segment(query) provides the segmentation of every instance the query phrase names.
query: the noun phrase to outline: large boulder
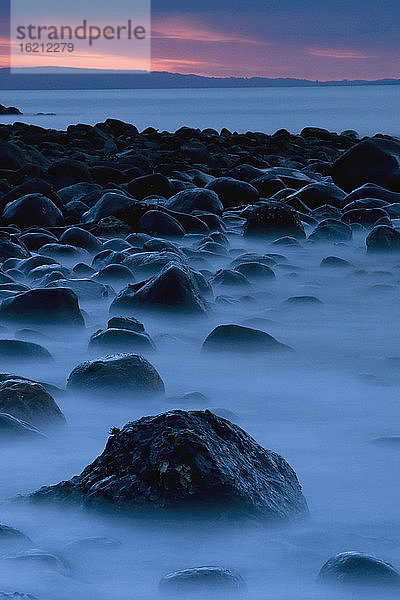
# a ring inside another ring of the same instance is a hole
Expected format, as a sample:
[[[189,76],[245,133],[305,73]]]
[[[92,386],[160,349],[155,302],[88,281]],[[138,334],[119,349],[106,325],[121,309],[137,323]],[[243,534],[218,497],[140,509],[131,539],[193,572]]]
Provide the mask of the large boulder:
[[[393,191],[400,192],[400,142],[376,137],[362,141],[348,150],[337,159],[333,165],[331,173],[334,183],[344,190],[348,192],[352,191],[366,183],[373,183]]]
[[[219,215],[223,212],[223,206],[218,196],[215,191],[209,189],[197,188],[179,191],[168,200],[165,206],[174,211],[185,213],[191,213],[196,210],[204,211]]]
[[[142,508],[185,510],[198,510],[213,515],[259,516],[272,521],[285,521],[307,515],[308,509],[295,473],[286,461],[279,455],[263,448],[241,428],[208,411],[186,411],[175,410],[155,416],[144,417],[113,431],[102,454],[78,476],[67,482],[44,488],[33,494],[33,499],[76,499],[85,504],[99,505],[110,504],[116,509],[138,509]]]
[[[159,394],[164,393],[164,384],[156,369],[142,356],[134,354],[117,354],[96,360],[84,362],[75,367],[69,376],[67,386],[68,390],[79,390],[91,394],[115,392],[140,395]]]
[[[38,288],[4,299],[0,306],[0,320],[13,322],[35,324],[64,327],[80,327],[84,325],[84,320],[79,307],[77,296],[72,290],[65,288],[54,288],[50,289],[42,288]]]
[[[183,266],[174,263],[164,267],[161,272],[142,284],[129,285],[120,292],[111,304],[110,310],[111,314],[128,314],[137,308],[150,310],[159,309],[169,310],[192,313],[204,313],[207,309],[206,304],[202,296],[194,273]]]
[[[7,204],[3,212],[1,219],[4,224],[14,224],[24,228],[32,226],[51,227],[59,226],[63,224],[64,220],[62,213],[52,201],[42,194],[32,193],[21,197]]]
[[[39,426],[46,424],[53,425],[65,423],[65,419],[61,411],[48,391],[40,384],[24,380],[14,379],[10,379],[0,383],[0,412],[7,413],[21,420],[26,421],[34,425]]]
[[[0,104],[0,115],[20,115],[22,114],[20,110],[15,107],[7,107],[3,105]]]
[[[233,207],[241,205],[254,204],[259,199],[259,193],[257,189],[249,183],[228,177],[221,177],[215,179],[207,184],[204,189],[213,190],[218,196],[224,208]]]
[[[278,237],[289,235],[296,238],[305,238],[304,228],[296,211],[290,207],[278,202],[270,202],[267,204],[259,205],[249,211],[244,228],[244,236],[255,236]]]
[[[400,232],[387,225],[376,225],[369,234],[366,239],[367,253],[381,252],[400,252]]]
[[[289,350],[289,347],[279,342],[272,336],[260,330],[238,325],[231,324],[227,325],[219,325],[208,335],[203,344],[202,350],[208,352],[222,352],[244,353],[265,352],[285,350]]]
[[[102,248],[102,243],[92,234],[90,232],[78,227],[71,227],[62,234],[60,238],[60,243],[73,246],[84,249],[91,253],[95,253],[99,252]]]
[[[332,557],[321,568],[318,578],[320,582],[327,583],[345,585],[355,585],[384,587],[391,586],[400,587],[400,574],[388,563],[362,553],[356,552],[343,552]]]

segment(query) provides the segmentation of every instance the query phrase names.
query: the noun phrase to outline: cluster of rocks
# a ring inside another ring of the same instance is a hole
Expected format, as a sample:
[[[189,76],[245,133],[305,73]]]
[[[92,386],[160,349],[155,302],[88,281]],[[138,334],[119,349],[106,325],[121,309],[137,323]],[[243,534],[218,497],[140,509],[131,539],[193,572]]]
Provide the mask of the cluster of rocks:
[[[95,357],[76,366],[68,377],[67,392],[91,396],[114,393],[131,397],[162,395],[166,389],[159,373],[143,354],[156,352],[157,346],[136,316],[157,314],[204,319],[217,306],[233,304],[232,290],[246,290],[260,282],[273,284],[284,257],[278,248],[349,242],[355,233],[364,234],[367,252],[400,252],[400,234],[396,226],[400,215],[400,140],[382,135],[360,140],[355,132],[332,133],[322,129],[306,128],[297,136],[281,130],[272,135],[183,128],[172,134],[149,128],[140,133],[133,125],[110,119],[94,126],[75,125],[62,132],[20,123],[0,126],[0,329],[0,355],[3,360],[52,361],[53,357],[43,345],[48,332],[65,327],[70,335],[83,336],[91,316],[83,307],[99,301],[109,308],[109,323],[87,334],[88,351]],[[199,510],[212,515],[256,517],[268,521],[286,521],[307,516],[308,508],[295,472],[281,456],[260,446],[244,430],[211,412],[176,410],[130,422],[120,430],[113,427],[104,452],[73,479],[42,488],[30,496],[31,501],[72,501],[87,506],[105,506],[117,510],[188,511]],[[48,385],[7,373],[0,377],[0,433],[5,436],[43,438],[52,426],[66,423]],[[203,342],[202,355],[291,352],[292,348],[263,331],[230,322],[215,326]],[[320,580],[347,583],[375,581],[398,584],[399,575],[390,565],[362,555],[347,553],[334,557],[321,569]],[[239,574],[217,567],[200,567],[167,575],[159,586],[164,591],[206,586],[239,593],[245,585]],[[271,253],[231,252],[231,236],[265,240]],[[287,310],[296,305],[315,307],[321,302],[314,296],[292,296],[284,303]],[[321,269],[350,269],[352,264],[332,255],[322,260]]]

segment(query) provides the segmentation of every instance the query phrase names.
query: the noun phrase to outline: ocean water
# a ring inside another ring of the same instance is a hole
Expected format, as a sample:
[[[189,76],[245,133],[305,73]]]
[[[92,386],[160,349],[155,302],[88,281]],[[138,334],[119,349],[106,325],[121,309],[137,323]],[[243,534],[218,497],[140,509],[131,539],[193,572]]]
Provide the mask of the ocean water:
[[[80,123],[96,124],[111,116],[134,124],[141,130],[149,126],[163,130],[174,131],[182,125],[199,128],[211,127],[220,130],[223,126],[235,132],[260,131],[270,134],[283,127],[296,134],[305,126],[316,126],[339,132],[345,129],[355,129],[363,136],[381,132],[400,136],[400,85],[386,86],[374,86],[291,88],[211,89],[150,90],[16,90],[0,91],[0,103],[7,106],[16,106],[25,114],[20,118],[0,116],[0,123],[9,123],[18,120],[48,128],[65,129],[69,124]],[[56,114],[37,116],[38,112]]]

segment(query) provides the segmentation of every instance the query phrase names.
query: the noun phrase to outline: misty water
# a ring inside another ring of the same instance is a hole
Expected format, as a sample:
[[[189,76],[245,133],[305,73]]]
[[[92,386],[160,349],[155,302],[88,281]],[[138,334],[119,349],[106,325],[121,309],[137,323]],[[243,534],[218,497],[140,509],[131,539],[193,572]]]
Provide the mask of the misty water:
[[[111,396],[88,399],[76,393],[59,393],[55,397],[69,424],[63,428],[49,432],[47,438],[36,442],[15,441],[2,444],[0,467],[1,521],[22,531],[33,541],[31,545],[61,558],[57,565],[0,560],[1,591],[27,591],[44,600],[106,600],[157,599],[159,578],[173,570],[202,565],[221,565],[238,571],[246,581],[248,600],[304,600],[358,597],[319,587],[315,580],[322,564],[335,553],[350,550],[367,552],[400,566],[400,524],[398,518],[398,491],[400,487],[399,446],[375,443],[376,438],[400,434],[399,372],[400,352],[398,337],[400,262],[396,257],[366,255],[364,233],[356,233],[350,243],[314,245],[302,241],[300,247],[283,247],[243,238],[239,229],[231,227],[229,255],[207,259],[211,271],[227,266],[240,252],[276,253],[275,281],[253,282],[250,287],[214,288],[214,295],[230,296],[231,301],[214,303],[208,316],[201,318],[136,313],[155,343],[157,351],[146,355],[162,376],[166,386],[166,396],[155,399]],[[286,527],[271,527],[259,522],[234,522],[149,516],[128,517],[71,506],[53,506],[8,500],[76,475],[103,450],[110,428],[144,416],[176,408],[188,410],[209,408],[241,426],[263,446],[281,454],[296,471],[310,508],[310,519]],[[91,333],[106,325],[111,298],[93,303],[80,301],[88,325],[84,333],[62,330],[40,341],[56,359],[50,366],[2,364],[2,370],[45,381],[64,389],[68,374],[80,361],[92,357],[86,348]],[[201,343],[214,326],[223,323],[239,323],[263,329],[295,350],[279,355],[209,357],[201,353]],[[320,261],[331,254],[352,262],[351,268],[323,268]],[[316,296],[322,304],[288,306],[284,301],[291,296]],[[110,539],[96,548],[70,543],[97,536]],[[203,393],[208,400],[184,401],[173,398],[194,390]],[[196,236],[186,236],[180,244],[196,245]],[[10,547],[0,548],[3,557],[10,552]]]
[[[225,127],[233,131],[260,131],[271,134],[283,127],[296,134],[305,126],[311,125],[337,131],[354,128],[362,135],[372,135],[379,132],[400,136],[400,117],[398,109],[400,98],[400,85],[374,85],[370,86],[295,87],[281,88],[221,89],[133,90],[2,90],[0,100],[3,105],[17,107],[24,113],[23,117],[0,116],[0,123],[19,121],[36,124],[46,128],[65,129],[71,124],[81,122],[91,124],[104,121],[108,117],[118,118],[134,124],[141,130],[151,126],[163,130],[173,131],[182,126],[220,129]]]

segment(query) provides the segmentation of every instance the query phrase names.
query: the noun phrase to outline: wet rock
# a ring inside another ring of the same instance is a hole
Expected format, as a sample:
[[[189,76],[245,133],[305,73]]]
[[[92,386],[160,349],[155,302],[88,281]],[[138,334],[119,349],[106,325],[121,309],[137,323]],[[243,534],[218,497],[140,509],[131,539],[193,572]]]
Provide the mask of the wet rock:
[[[385,225],[378,225],[370,232],[366,239],[367,253],[381,252],[400,252],[400,232],[389,226]]]
[[[234,424],[207,411],[188,412],[175,410],[157,416],[145,417],[127,425],[121,430],[113,430],[103,453],[77,477],[54,486],[42,488],[30,497],[34,500],[61,500],[70,499],[93,505],[111,505],[116,509],[138,509],[142,508],[188,510],[192,515],[194,509],[213,515],[257,516],[273,521],[284,521],[308,515],[308,509],[295,473],[282,457],[261,447],[244,431]]]
[[[132,272],[126,265],[120,264],[113,264],[111,263],[103,268],[93,275],[93,278],[98,281],[110,284],[122,284],[131,283],[135,280],[134,276]]]
[[[20,361],[30,361],[47,362],[53,360],[51,355],[46,348],[36,343],[18,340],[8,339],[0,339],[0,356],[2,361],[13,361],[17,359]]]
[[[220,269],[210,280],[213,285],[238,287],[236,286],[249,286],[250,283],[246,276],[236,270],[224,269]]]
[[[22,551],[15,554],[5,557],[5,560],[17,563],[29,565],[38,565],[48,569],[64,573],[68,570],[66,563],[59,557],[37,548],[33,548],[28,550]]]
[[[160,591],[165,594],[171,595],[212,594],[223,594],[224,598],[228,594],[237,594],[245,590],[246,586],[244,581],[240,575],[228,569],[215,566],[203,566],[169,573],[162,578],[159,584]]]
[[[41,384],[22,380],[10,380],[0,383],[0,412],[9,414],[19,419],[30,423],[37,426],[50,425],[56,425],[65,423],[65,417],[48,391]]]
[[[148,335],[146,334],[120,328],[110,328],[96,333],[91,336],[89,344],[89,350],[95,351],[95,350],[103,352],[107,350],[111,352],[136,352],[134,351],[150,352],[155,350],[154,345]]]
[[[304,228],[296,211],[289,207],[277,202],[269,202],[268,204],[255,207],[248,213],[244,229],[244,236],[255,236],[278,237],[281,235],[289,235],[298,238],[305,238]]]
[[[254,204],[259,199],[259,193],[257,189],[249,183],[226,177],[221,177],[215,179],[206,185],[205,189],[213,190],[218,196],[224,208],[232,207],[249,204]]]
[[[286,300],[285,300],[284,304],[288,306],[303,305],[301,306],[320,305],[322,304],[321,300],[314,296],[311,296],[305,295],[303,296],[296,296],[290,297]]]
[[[319,208],[327,204],[335,207],[341,209],[345,203],[346,193],[336,185],[329,183],[319,183],[313,183],[304,187],[290,196],[286,197],[286,201],[296,198],[299,200],[309,208],[314,209]]]
[[[245,276],[249,279],[264,279],[275,280],[275,274],[273,270],[268,266],[258,262],[244,262],[235,267],[235,270],[239,272]]]
[[[159,236],[181,237],[185,235],[185,230],[176,219],[164,212],[157,210],[148,211],[139,219],[138,226],[139,231],[149,234],[150,235]]]
[[[0,104],[0,115],[20,115],[22,114],[20,110],[14,107],[5,107],[5,106]]]
[[[100,241],[92,234],[90,232],[78,227],[71,227],[62,234],[60,238],[60,243],[84,249],[91,253],[97,253],[102,249],[102,245]]]
[[[63,215],[59,209],[50,199],[43,195],[33,193],[21,197],[7,204],[4,209],[1,219],[4,224],[14,224],[24,228],[34,225],[45,227],[53,227],[62,225],[64,221]]]
[[[140,200],[151,195],[160,195],[166,198],[169,198],[171,194],[171,188],[170,183],[167,177],[159,173],[153,173],[155,174],[145,175],[131,180],[127,185],[127,190],[131,196],[138,200]]]
[[[46,244],[40,248],[39,253],[44,256],[52,258],[58,262],[67,266],[72,267],[81,262],[89,262],[90,256],[88,252],[82,248],[67,244],[55,243],[49,243],[51,244]]]
[[[34,233],[27,233],[20,236],[19,239],[29,251],[37,251],[46,244],[57,242],[57,238],[50,234],[46,233],[32,232]]]
[[[135,354],[117,354],[100,359],[81,363],[71,373],[68,379],[67,386],[68,390],[80,390],[89,393],[108,393],[114,391],[137,395],[160,394],[164,393],[164,385],[156,369],[144,358]]]
[[[366,226],[373,225],[380,219],[388,216],[384,209],[377,208],[367,208],[363,209],[356,209],[350,210],[344,213],[342,217],[342,221],[348,223],[359,223]]]
[[[205,301],[202,296],[195,274],[189,269],[177,264],[172,264],[164,267],[158,275],[156,275],[146,282],[132,286],[128,286],[119,293],[110,306],[110,314],[126,314],[138,308],[150,310],[159,309],[167,309],[182,312],[203,314],[207,309]]]
[[[319,224],[309,236],[308,240],[316,242],[341,241],[349,241],[352,237],[352,228],[347,224],[335,219],[326,219]]]
[[[318,578],[320,582],[327,583],[345,585],[377,586],[380,588],[388,586],[393,586],[400,587],[400,576],[393,566],[381,560],[365,554],[357,552],[344,552],[334,556],[326,562],[320,570]]]
[[[117,316],[109,319],[107,327],[109,328],[130,330],[139,333],[144,333],[145,329],[142,323],[141,323],[136,319],[132,317],[119,317]]]
[[[344,259],[334,256],[328,256],[322,260],[320,266],[322,267],[343,268],[348,268],[353,266],[350,262]]]
[[[250,183],[259,191],[260,196],[264,198],[269,198],[279,191],[286,187],[284,182],[280,178],[271,176],[273,175],[264,174],[250,181]]]
[[[93,181],[88,168],[83,162],[68,158],[62,158],[64,159],[59,159],[53,162],[47,170],[47,174],[51,182],[59,189],[78,183]]]
[[[64,327],[80,327],[84,326],[84,321],[79,308],[77,296],[72,290],[63,288],[44,289],[40,288],[21,293],[13,297],[4,299],[0,307],[0,320],[19,323],[36,324]]]
[[[4,235],[0,235],[0,262],[3,262],[10,258],[17,258],[21,259],[29,257],[30,254],[25,247],[8,237]]]
[[[109,191],[102,195],[102,196],[96,203],[96,204],[85,213],[82,218],[83,223],[97,223],[107,217],[118,217],[118,214],[125,210],[129,210],[132,206],[136,204],[135,200],[126,195],[121,192]]]
[[[396,141],[375,137],[364,140],[352,147],[339,157],[334,163],[332,169],[332,176],[334,183],[344,190],[349,192],[361,186],[366,183],[373,183],[393,191],[400,192],[400,143]]]
[[[0,552],[2,553],[5,551],[17,551],[32,545],[31,539],[20,531],[14,528],[0,523]],[[0,600],[1,600],[1,593],[0,595]]]
[[[1,440],[6,440],[10,438],[44,438],[43,434],[33,426],[14,417],[6,413],[0,413],[0,424]]]
[[[251,328],[233,324],[227,325],[219,325],[208,335],[203,344],[202,350],[206,352],[221,352],[244,353],[265,352],[289,350],[289,347],[276,340],[274,337],[263,331]]]
[[[199,210],[219,215],[223,212],[223,205],[215,191],[201,188],[193,188],[195,189],[184,190],[176,194],[169,199],[165,206],[170,209],[176,211],[190,214],[194,211]]]
[[[346,198],[346,204],[363,199],[378,199],[387,202],[391,204],[400,202],[400,194],[389,190],[384,187],[371,183],[367,183],[357,188],[348,194]]]

